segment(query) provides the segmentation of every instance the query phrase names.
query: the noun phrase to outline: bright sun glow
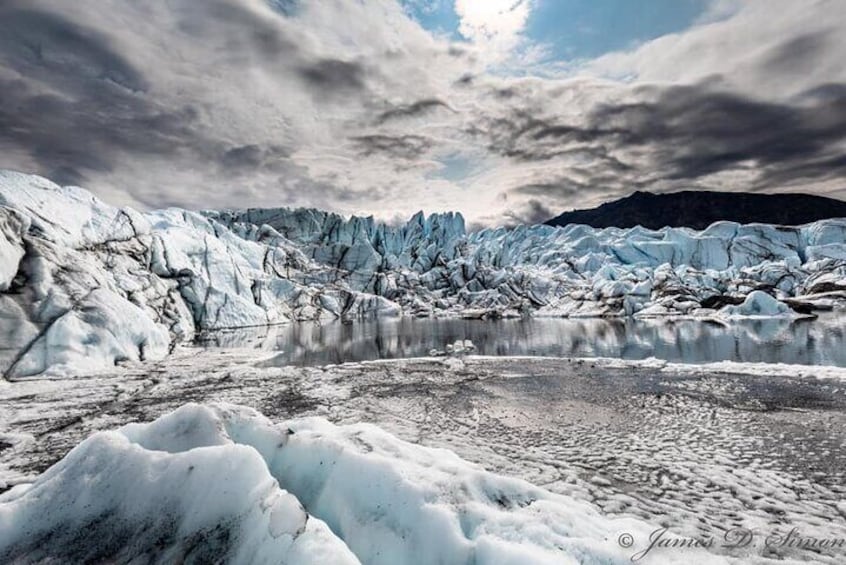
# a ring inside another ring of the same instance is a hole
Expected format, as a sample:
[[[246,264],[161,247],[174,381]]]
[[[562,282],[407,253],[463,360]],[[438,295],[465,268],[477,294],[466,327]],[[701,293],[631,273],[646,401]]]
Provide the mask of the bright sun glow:
[[[471,41],[483,43],[488,42],[512,44],[525,27],[531,10],[530,0],[456,0],[455,10],[460,19],[460,25],[459,30],[462,35]]]

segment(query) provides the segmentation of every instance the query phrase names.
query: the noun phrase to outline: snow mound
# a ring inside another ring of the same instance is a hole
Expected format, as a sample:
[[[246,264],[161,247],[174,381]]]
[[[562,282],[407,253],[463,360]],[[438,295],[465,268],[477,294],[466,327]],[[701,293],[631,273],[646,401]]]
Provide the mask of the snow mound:
[[[298,419],[275,425],[252,409],[228,405],[187,405],[149,424],[132,424],[113,432],[101,432],[84,441],[30,485],[19,486],[0,497],[0,561],[130,561],[160,562],[221,560],[236,563],[355,563],[385,564],[628,563],[631,555],[616,542],[622,531],[646,540],[652,527],[634,519],[605,519],[587,504],[545,491],[522,481],[491,474],[447,451],[408,444],[369,424],[335,426],[322,419]],[[692,550],[697,562],[714,561],[715,556]]]
[[[786,317],[796,317],[797,313],[792,310],[789,306],[762,291],[753,291],[746,298],[743,303],[736,305],[728,305],[719,310],[720,317],[729,318],[763,318]]]

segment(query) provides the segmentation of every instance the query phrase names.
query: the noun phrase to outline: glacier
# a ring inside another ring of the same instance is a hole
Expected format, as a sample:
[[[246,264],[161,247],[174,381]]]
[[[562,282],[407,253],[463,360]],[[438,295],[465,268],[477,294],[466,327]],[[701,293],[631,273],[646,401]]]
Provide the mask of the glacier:
[[[201,332],[299,321],[409,316],[507,317],[526,316],[700,317],[723,321],[739,317],[799,317],[846,304],[846,220],[828,220],[797,227],[717,222],[702,232],[681,228],[643,229],[531,226],[491,229],[468,233],[460,213],[417,214],[401,226],[310,209],[255,209],[236,211],[191,211],[174,208],[148,212],[111,206],[80,187],[61,187],[43,177],[0,170],[0,366],[7,380],[47,373],[69,374],[97,370],[125,362],[159,360]]]

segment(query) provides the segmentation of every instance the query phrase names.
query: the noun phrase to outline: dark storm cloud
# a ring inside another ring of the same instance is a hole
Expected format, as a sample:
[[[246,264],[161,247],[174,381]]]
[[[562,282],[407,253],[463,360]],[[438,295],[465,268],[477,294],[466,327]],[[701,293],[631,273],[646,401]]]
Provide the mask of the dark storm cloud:
[[[220,164],[226,169],[232,170],[237,169],[242,169],[255,170],[264,167],[270,167],[275,163],[287,161],[290,157],[290,151],[284,147],[280,146],[271,146],[265,147],[255,144],[250,144],[231,148],[225,151],[220,160]]]
[[[803,93],[799,98],[807,101],[822,102],[832,102],[846,98],[846,84],[836,83],[825,83],[817,86]]]
[[[6,66],[28,77],[51,81],[61,81],[62,85],[77,90],[89,91],[92,81],[100,88],[112,85],[131,91],[141,91],[146,89],[145,79],[122,57],[113,51],[107,40],[94,31],[67,21],[56,15],[32,9],[16,9],[13,2],[4,6],[0,5],[0,58]]]
[[[563,124],[558,123],[553,119],[536,116],[524,109],[518,109],[503,117],[497,117],[484,124],[477,124],[471,133],[486,136],[489,140],[489,148],[496,153],[523,161],[542,161],[579,151],[588,151],[598,155],[607,153],[607,148],[594,143],[598,140],[621,132],[609,128]]]
[[[794,38],[790,38],[778,47],[769,56],[764,65],[768,72],[788,74],[802,72],[812,67],[816,62],[827,54],[829,50],[829,36],[835,31],[831,30],[823,33],[817,32],[804,34]]]
[[[601,170],[601,174],[611,174],[628,177],[635,172],[633,166],[622,161],[615,153],[615,138],[626,133],[624,130],[598,125],[583,126],[559,124],[555,120],[535,117],[522,110],[517,110],[507,117],[498,118],[471,132],[472,135],[487,137],[489,141],[489,149],[501,155],[525,162],[548,161],[568,157],[591,163],[593,168]]]
[[[695,87],[675,87],[664,90],[656,102],[600,107],[590,117],[593,128],[612,126],[600,136],[618,146],[644,146],[652,148],[655,162],[669,179],[694,179],[724,170],[730,170],[752,162],[770,182],[781,183],[801,178],[828,179],[834,172],[827,163],[843,155],[842,143],[846,140],[846,97],[842,91],[826,99],[819,99],[811,105],[793,105],[762,102],[735,94],[702,90]],[[801,174],[793,171],[801,167]]]
[[[567,182],[556,183],[552,182],[533,183],[522,185],[514,189],[513,192],[527,195],[547,197],[551,195],[566,197],[578,195],[580,191],[589,187],[585,183]]]
[[[189,128],[197,115],[192,108],[162,109],[146,101],[144,97],[103,75],[99,78],[81,81],[71,67],[58,67],[43,82],[32,84],[19,79],[7,80],[0,78],[0,153],[23,148],[39,164],[43,173],[55,175],[60,181],[77,183],[85,178],[85,171],[104,172],[112,169],[112,155],[119,151],[165,155],[175,150],[183,143],[180,139],[191,136]],[[92,68],[102,61],[101,54],[95,51],[98,55],[86,68]],[[76,64],[86,67],[78,51],[74,56]]]
[[[112,168],[111,156],[117,151],[166,155],[184,142],[180,140],[191,136],[190,128],[197,115],[191,107],[160,109],[144,95],[147,80],[111,47],[107,40],[94,31],[44,12],[6,7],[0,10],[0,60],[6,68],[13,69],[26,79],[0,79],[0,147],[7,152],[14,148],[22,148],[29,152],[45,173],[56,177],[58,181],[78,183],[84,180],[86,171],[108,171]]]
[[[299,67],[299,74],[305,81],[319,93],[328,94],[335,93],[339,91],[356,91],[365,89],[364,70],[360,64],[336,59],[324,59]]]
[[[433,141],[427,137],[416,135],[402,135],[398,136],[378,134],[351,137],[361,155],[369,156],[376,154],[383,154],[391,157],[408,160],[413,160],[418,158],[433,146]]]
[[[235,145],[205,128],[201,107],[161,101],[149,93],[149,78],[131,64],[103,34],[56,14],[18,6],[15,2],[0,4],[0,166],[21,167],[8,156],[27,154],[38,172],[61,184],[85,185],[94,176],[116,170],[125,156],[135,160],[152,157],[172,160],[177,168],[179,162],[227,176],[260,172],[308,174],[306,170],[290,163],[291,150],[275,143]],[[224,22],[248,22],[238,30],[243,41],[263,57],[292,52],[292,44],[254,16],[221,3],[210,2],[205,6],[210,12],[198,13],[191,23],[176,23],[183,32],[201,34],[204,17],[225,16]],[[359,65],[323,59],[309,66],[302,62],[302,74],[316,88],[361,87]],[[134,196],[142,203],[153,198],[140,192]],[[182,16],[175,10],[176,21]]]
[[[571,208],[574,203],[597,202],[623,197],[636,190],[655,190],[651,183],[606,172],[602,166],[592,168],[568,167],[565,172],[553,176],[548,180],[520,185],[506,192],[506,196],[510,194],[520,196],[529,197],[531,201],[545,203],[543,212],[552,211],[555,212],[540,221],[545,221],[558,214],[565,209]],[[518,209],[515,217],[535,217],[542,215],[537,206],[533,204],[527,209]]]
[[[846,86],[826,85],[789,104],[765,102],[733,93],[714,91],[704,86],[669,87],[641,93],[648,101],[595,107],[582,123],[560,123],[553,118],[535,117],[523,111],[513,112],[510,116],[489,121],[480,131],[489,138],[489,147],[498,153],[524,162],[543,161],[576,156],[582,161],[594,164],[588,180],[576,185],[586,190],[630,185],[633,190],[647,181],[693,181],[717,172],[754,168],[759,174],[758,184],[746,188],[772,188],[799,180],[822,180],[844,176],[846,129]],[[551,194],[565,196],[572,191],[571,182],[565,185],[545,184]],[[521,193],[540,194],[539,186],[516,188]],[[638,164],[625,160],[633,150],[643,157]]]
[[[543,223],[561,212],[555,211],[539,200],[535,199],[531,199],[516,209],[506,212],[504,216],[506,220],[505,225],[510,226],[527,224],[530,225]]]
[[[435,99],[423,99],[410,104],[397,106],[378,115],[375,121],[378,124],[382,124],[391,120],[402,118],[412,118],[426,113],[435,108],[441,107],[452,110],[448,104],[441,100]]]

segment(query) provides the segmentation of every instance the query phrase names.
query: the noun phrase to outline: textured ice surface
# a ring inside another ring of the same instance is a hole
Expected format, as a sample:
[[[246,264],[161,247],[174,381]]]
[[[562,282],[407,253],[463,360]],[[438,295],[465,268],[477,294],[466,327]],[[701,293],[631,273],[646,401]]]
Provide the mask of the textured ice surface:
[[[529,551],[547,531],[556,532],[555,543],[599,544],[604,551],[616,551],[619,539],[607,530],[620,517],[655,526],[668,525],[674,537],[718,540],[709,552],[745,563],[809,562],[842,565],[844,548],[765,547],[764,536],[796,529],[802,536],[846,540],[846,517],[841,513],[846,496],[846,373],[844,369],[749,364],[677,365],[657,361],[575,360],[545,358],[446,358],[375,362],[304,368],[266,366],[254,350],[178,351],[164,361],[113,369],[110,373],[71,379],[31,379],[0,386],[0,490],[15,485],[15,497],[80,442],[99,430],[112,430],[132,421],[149,421],[175,411],[186,402],[245,404],[267,415],[275,425],[249,411],[196,408],[148,425],[124,427],[117,438],[120,456],[169,459],[167,454],[191,458],[206,452],[215,469],[224,463],[216,457],[234,445],[258,450],[261,461],[237,453],[238,462],[248,467],[262,463],[283,490],[296,497],[310,515],[327,523],[364,560],[369,538],[394,549],[398,530],[415,516],[415,529],[402,535],[415,544],[440,524],[454,524],[438,531],[437,543],[453,544],[457,527],[467,539],[453,550],[482,545],[482,531],[496,538],[507,535],[503,520],[528,540],[521,550]],[[224,467],[226,482],[211,479],[208,490],[159,488],[184,502],[181,493],[203,495],[194,508],[199,512],[239,476]],[[757,531],[753,545],[732,551],[718,546],[725,532],[742,528]],[[706,563],[694,550],[665,548],[645,562]],[[99,487],[125,469],[104,455],[87,476]],[[245,510],[245,517],[261,536],[268,524]],[[648,532],[632,529],[636,549],[644,549]],[[443,447],[497,474],[492,476],[446,452]],[[63,483],[67,498],[86,489]],[[168,548],[180,540],[176,534],[163,537]],[[258,500],[250,491],[238,490],[246,502]],[[542,488],[501,478],[512,475]],[[217,538],[191,537],[200,546]],[[523,507],[518,503],[539,495],[538,501]],[[97,467],[110,470],[111,478],[98,475]],[[556,537],[566,528],[576,539]],[[579,519],[570,526],[565,510]]]
[[[586,503],[540,489],[520,480],[493,475],[447,451],[408,444],[370,424],[336,426],[317,418],[292,420],[276,426],[253,410],[231,405],[187,405],[149,424],[132,424],[114,432],[101,432],[87,439],[30,485],[20,485],[0,498],[0,560],[110,561],[207,562],[220,559],[231,563],[329,563],[410,564],[627,563],[629,553],[614,542],[622,532],[645,539],[652,527],[634,518],[605,518]],[[692,552],[702,563],[721,561],[703,551]]]
[[[6,377],[24,377],[46,370],[88,370],[126,360],[159,358],[175,343],[192,339],[197,331],[298,321],[410,315],[419,316],[505,317],[533,314],[539,316],[694,317],[783,316],[841,305],[846,297],[846,220],[830,220],[795,228],[720,222],[701,232],[679,229],[662,230],[532,226],[467,233],[460,214],[416,215],[403,226],[388,226],[367,218],[346,218],[322,211],[278,209],[203,213],[174,209],[144,213],[112,207],[80,188],[62,187],[35,176],[0,170],[0,334],[18,326],[25,329],[20,343],[0,355]],[[117,327],[131,322],[131,331]]]
[[[798,314],[784,303],[779,301],[763,291],[756,290],[750,293],[742,303],[738,305],[728,305],[722,308],[719,313],[722,316],[728,318],[762,318],[785,317],[794,317]]]
[[[256,450],[227,441],[212,412],[195,405],[188,407],[145,428],[134,426],[115,432],[101,432],[86,440],[31,485],[22,485],[0,497],[0,561],[51,562],[178,562],[287,563],[358,563],[348,549],[320,520],[310,518],[294,496],[281,489]]]

